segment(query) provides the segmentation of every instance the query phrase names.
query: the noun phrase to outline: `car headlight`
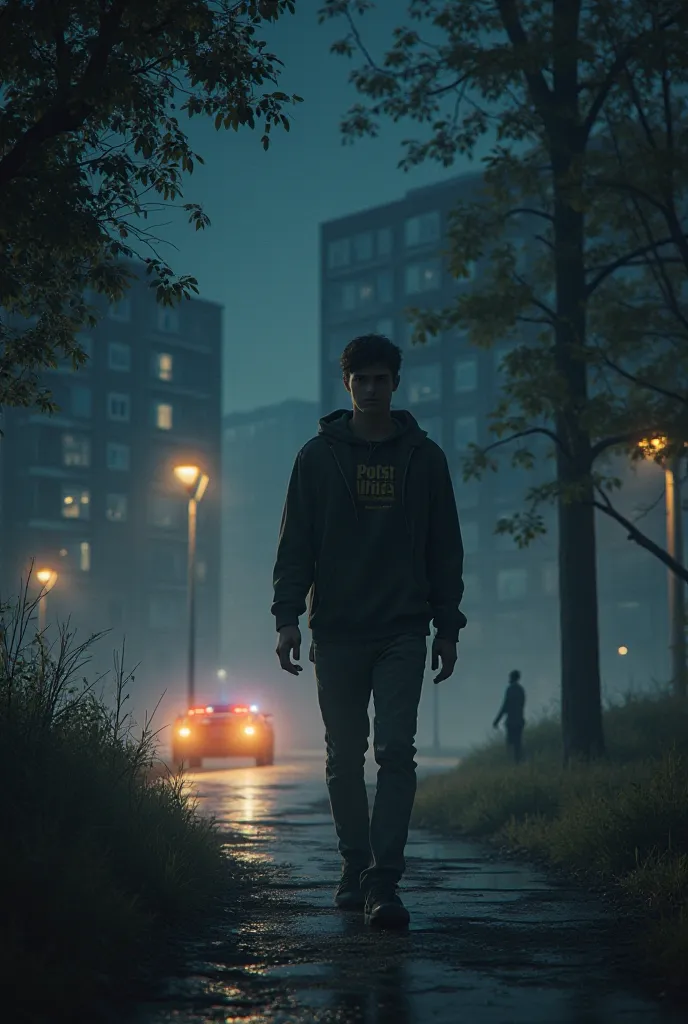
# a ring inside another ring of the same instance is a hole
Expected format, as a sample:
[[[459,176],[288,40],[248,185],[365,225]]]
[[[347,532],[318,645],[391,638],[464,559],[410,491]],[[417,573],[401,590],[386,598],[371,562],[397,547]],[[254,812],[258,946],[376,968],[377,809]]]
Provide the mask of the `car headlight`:
[[[191,732],[190,728],[186,727],[183,727],[179,728],[178,733],[181,737],[188,737],[191,733]]]
[[[255,734],[255,727],[250,725],[244,728],[244,732],[246,736],[251,736]]]

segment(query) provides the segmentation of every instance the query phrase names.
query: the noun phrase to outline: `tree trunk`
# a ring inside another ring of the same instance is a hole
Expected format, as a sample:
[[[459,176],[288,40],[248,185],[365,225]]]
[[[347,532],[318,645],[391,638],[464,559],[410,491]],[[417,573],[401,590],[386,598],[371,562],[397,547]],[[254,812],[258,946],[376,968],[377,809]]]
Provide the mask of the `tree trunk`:
[[[602,723],[597,586],[596,540],[591,471],[591,440],[580,421],[587,402],[585,267],[585,221],[580,187],[587,140],[579,122],[577,67],[574,44],[577,26],[573,3],[561,14],[554,33],[569,45],[558,47],[553,80],[553,102],[548,119],[548,136],[553,175],[554,199],[554,253],[557,313],[554,335],[554,360],[565,390],[555,417],[557,432],[566,449],[557,451],[557,473],[561,491],[558,506],[560,599],[561,694],[563,752],[565,765],[572,758],[589,759],[604,756],[605,749]]]
[[[600,676],[596,561],[595,510],[579,501],[565,503],[560,497],[558,510],[559,538],[561,688],[562,733],[564,764],[572,758],[590,759],[603,756],[605,751],[602,721]],[[570,483],[577,474],[571,471],[571,464],[561,465],[561,458],[558,470],[560,484]]]

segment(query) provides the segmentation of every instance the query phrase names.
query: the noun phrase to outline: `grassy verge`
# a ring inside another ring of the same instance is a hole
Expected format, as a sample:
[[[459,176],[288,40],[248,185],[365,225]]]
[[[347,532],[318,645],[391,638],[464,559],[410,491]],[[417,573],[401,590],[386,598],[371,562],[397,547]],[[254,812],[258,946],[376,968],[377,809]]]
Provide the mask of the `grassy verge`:
[[[109,697],[80,677],[92,640],[79,646],[64,628],[51,650],[30,628],[31,607],[24,601],[18,609],[4,609],[0,632],[0,764],[3,786],[3,809],[0,836],[0,871],[3,913],[0,917],[0,989],[5,1007],[13,1006],[13,1021],[98,1020],[99,1010],[133,993],[165,963],[176,947],[172,937],[188,932],[232,893],[247,885],[246,873],[230,859],[215,823],[200,816],[181,777],[155,771],[155,736],[148,723],[136,736],[131,716],[124,714],[129,680],[116,665],[114,691]]]
[[[669,696],[630,697],[604,713],[609,758],[605,763],[562,766],[558,721],[541,721],[526,730],[527,760],[518,766],[510,763],[500,739],[470,753],[455,770],[421,781],[414,814],[416,824],[494,840],[613,892],[635,922],[644,964],[670,987],[685,988],[688,984],[688,715],[688,705]]]

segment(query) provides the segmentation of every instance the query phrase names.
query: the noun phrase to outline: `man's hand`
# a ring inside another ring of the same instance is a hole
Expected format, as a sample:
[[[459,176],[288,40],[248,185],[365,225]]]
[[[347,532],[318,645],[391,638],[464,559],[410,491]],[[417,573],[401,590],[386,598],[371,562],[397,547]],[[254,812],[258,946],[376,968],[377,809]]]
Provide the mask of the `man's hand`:
[[[457,660],[457,643],[452,641],[435,637],[432,646],[432,659],[431,666],[433,671],[437,671],[441,659],[442,667],[438,675],[434,677],[433,682],[437,684],[450,677],[453,673]]]
[[[293,675],[298,675],[302,670],[302,666],[294,663],[300,659],[301,635],[298,625],[284,627],[280,629],[276,651],[281,667],[284,671],[288,672]],[[294,661],[291,660],[292,650]]]

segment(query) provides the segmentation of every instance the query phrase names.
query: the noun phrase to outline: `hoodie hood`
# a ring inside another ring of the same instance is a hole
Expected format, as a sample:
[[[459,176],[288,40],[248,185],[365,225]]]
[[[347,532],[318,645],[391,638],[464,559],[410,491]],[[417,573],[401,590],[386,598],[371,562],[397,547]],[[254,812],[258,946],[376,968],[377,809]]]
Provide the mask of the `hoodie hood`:
[[[318,434],[328,439],[342,442],[356,446],[368,446],[369,442],[357,436],[351,429],[352,412],[345,410],[337,410],[319,419]],[[397,434],[389,440],[403,438],[413,446],[419,445],[427,436],[427,432],[422,430],[414,417],[408,412],[404,410],[392,410],[391,415],[397,426]]]

